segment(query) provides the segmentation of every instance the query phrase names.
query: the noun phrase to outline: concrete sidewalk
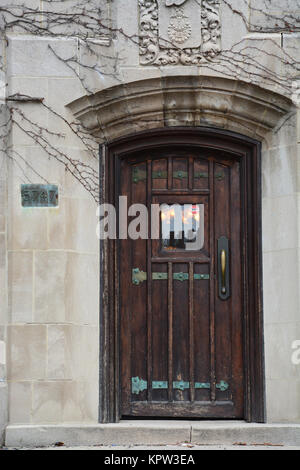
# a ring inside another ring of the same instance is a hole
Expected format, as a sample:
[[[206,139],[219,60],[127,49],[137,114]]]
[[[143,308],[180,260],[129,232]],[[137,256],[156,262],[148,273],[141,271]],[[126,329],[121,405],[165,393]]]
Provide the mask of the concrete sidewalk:
[[[242,445],[228,446],[195,446],[187,444],[181,444],[183,445],[151,446],[89,446],[69,447],[63,446],[59,447],[51,446],[53,447],[27,448],[8,448],[0,449],[9,451],[18,450],[25,451],[30,450],[71,451],[75,450],[94,451],[106,451],[115,452],[124,450],[129,451],[154,451],[158,453],[162,451],[166,452],[171,451],[190,452],[208,450],[214,450],[212,451],[221,450],[221,451],[232,450],[236,451],[251,450],[300,450],[300,447],[286,446],[246,446]]]
[[[300,447],[300,424],[265,424],[247,423],[239,421],[169,421],[153,420],[125,421],[119,423],[111,424],[85,425],[78,424],[52,425],[9,425],[6,430],[6,436],[5,445],[10,448],[27,448],[48,447],[60,442],[69,447],[92,447],[111,448],[112,445],[121,447],[136,446],[155,446],[168,445],[175,446],[183,443],[195,446],[239,446],[251,446],[274,447],[279,446]]]

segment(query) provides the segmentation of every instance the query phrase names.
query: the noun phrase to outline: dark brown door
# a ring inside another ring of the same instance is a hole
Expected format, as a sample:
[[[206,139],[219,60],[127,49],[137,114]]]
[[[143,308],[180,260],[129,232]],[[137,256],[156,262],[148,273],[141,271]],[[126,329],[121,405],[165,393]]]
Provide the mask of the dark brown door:
[[[229,155],[207,150],[192,154],[186,151],[172,151],[154,152],[122,159],[120,171],[120,195],[128,197],[128,204],[145,204],[149,210],[149,223],[151,219],[151,204],[160,205],[158,239],[121,240],[119,252],[120,260],[120,299],[119,303],[121,359],[121,416],[139,416],[213,418],[244,418],[244,409],[242,309],[242,261],[240,163]],[[180,218],[188,225],[177,225]],[[172,219],[176,214],[177,226]]]

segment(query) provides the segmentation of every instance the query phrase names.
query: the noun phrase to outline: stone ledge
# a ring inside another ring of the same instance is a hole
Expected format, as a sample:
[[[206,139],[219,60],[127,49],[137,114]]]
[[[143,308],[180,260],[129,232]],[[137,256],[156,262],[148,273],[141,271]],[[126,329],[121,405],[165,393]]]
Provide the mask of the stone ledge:
[[[244,423],[226,423],[216,424],[212,423],[205,425],[203,423],[197,424],[192,425],[192,443],[204,445],[231,445],[239,443],[246,444],[249,446],[270,444],[273,446],[300,446],[300,424],[266,424]]]
[[[8,420],[7,406],[8,398],[8,391],[6,382],[0,382],[0,447],[4,442],[4,440],[5,428],[7,424]]]
[[[204,126],[222,128],[252,137],[262,139],[266,133],[277,127],[282,119],[295,110],[291,101],[286,97],[273,92],[245,82],[218,77],[192,76],[170,76],[166,77],[147,79],[122,84],[98,92],[92,95],[79,98],[68,105],[74,115],[90,133],[94,135],[100,140],[110,141],[125,135],[156,128],[180,126]]]
[[[45,425],[9,425],[6,430],[6,437],[5,446],[10,447],[41,447],[50,446],[58,442],[62,442],[67,446],[75,446],[124,445],[173,445],[184,442],[190,442],[197,445],[230,445],[241,443],[249,445],[300,446],[300,424],[250,424],[243,422],[219,422],[159,421],[123,421],[116,424],[83,425],[79,424]]]
[[[68,446],[82,446],[111,445],[109,444],[122,445],[139,444],[143,445],[150,444],[158,445],[162,443],[169,444],[174,444],[185,441],[190,442],[191,438],[191,425],[187,422],[172,422],[168,425],[163,422],[138,422],[130,421],[113,424],[81,425],[9,425],[6,430],[6,436],[5,445],[8,447],[26,447],[47,446],[55,444],[57,442],[62,442]]]

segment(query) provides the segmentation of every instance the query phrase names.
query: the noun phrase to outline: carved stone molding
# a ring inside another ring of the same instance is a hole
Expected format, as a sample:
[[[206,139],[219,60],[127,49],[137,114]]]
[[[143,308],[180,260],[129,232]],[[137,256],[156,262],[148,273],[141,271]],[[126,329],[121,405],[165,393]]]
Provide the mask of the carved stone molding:
[[[93,95],[83,97],[69,104],[70,108],[74,115],[90,133],[97,137],[99,141],[110,141],[116,138],[151,129],[177,126],[184,127],[212,127],[229,130],[261,140],[270,131],[280,125],[281,119],[286,118],[289,112],[295,112],[291,100],[274,92],[246,83],[219,77],[189,76],[173,76],[175,77],[155,78],[131,82],[100,91]]]
[[[216,57],[221,50],[220,0],[200,0],[196,2],[189,0],[139,0],[139,24],[140,46],[140,64],[145,65],[197,65],[208,61]]]

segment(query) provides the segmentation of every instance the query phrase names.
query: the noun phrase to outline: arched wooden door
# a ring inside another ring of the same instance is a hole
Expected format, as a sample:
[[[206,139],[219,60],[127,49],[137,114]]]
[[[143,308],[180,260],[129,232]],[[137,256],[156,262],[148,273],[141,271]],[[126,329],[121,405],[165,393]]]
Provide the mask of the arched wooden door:
[[[243,313],[241,211],[241,174],[240,161],[232,155],[210,149],[184,150],[173,148],[138,153],[120,162],[120,195],[128,197],[128,206],[135,204],[144,204],[148,209],[151,222],[151,205],[155,204],[160,206],[158,239],[120,240],[120,301],[121,415],[127,416],[185,417],[242,419],[244,415],[244,370],[242,317]],[[185,229],[184,220],[189,229]]]
[[[158,232],[153,239],[125,239],[124,232],[117,231],[117,238],[101,241],[100,287],[100,422],[115,422],[125,417],[244,419],[250,422],[265,422],[265,408],[262,293],[261,194],[261,143],[250,138],[222,130],[198,127],[157,129],[121,138],[103,147],[104,151],[100,157],[102,200],[115,206],[120,220],[120,196],[127,196],[127,207],[137,203],[150,208],[153,204],[160,207],[157,226]],[[173,224],[172,210],[178,220],[190,221],[188,227]],[[149,228],[153,215],[148,210]],[[128,216],[128,223],[135,218]]]

